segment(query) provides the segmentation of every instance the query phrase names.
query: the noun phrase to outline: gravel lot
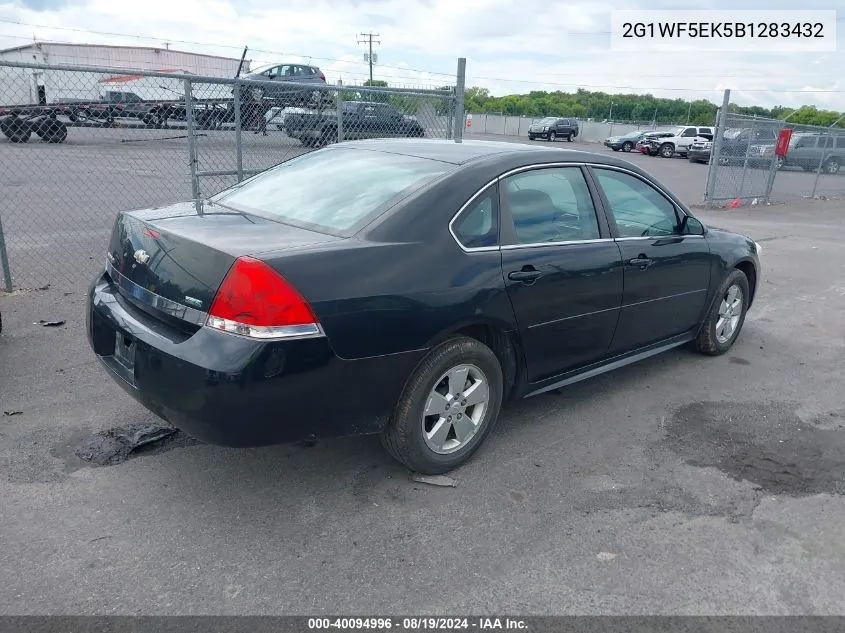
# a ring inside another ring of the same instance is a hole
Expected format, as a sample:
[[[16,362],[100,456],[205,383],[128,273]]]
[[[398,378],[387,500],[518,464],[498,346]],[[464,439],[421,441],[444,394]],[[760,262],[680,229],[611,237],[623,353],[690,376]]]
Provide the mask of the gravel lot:
[[[114,386],[92,359],[84,337],[84,314],[79,269],[62,265],[86,252],[95,267],[114,208],[174,200],[190,193],[183,140],[121,144],[90,140],[73,130],[67,146],[1,144],[4,225],[11,236],[30,226],[12,245],[13,264],[24,255],[34,280],[49,274],[52,287],[0,298],[0,411],[0,433],[0,578],[0,614],[292,614],[296,613],[733,614],[845,614],[842,531],[845,514],[845,405],[842,390],[845,251],[841,247],[845,205],[835,199],[701,212],[705,221],[751,235],[763,244],[764,278],[757,302],[733,351],[713,360],[680,350],[506,409],[498,428],[472,462],[453,473],[458,487],[443,488],[414,483],[372,437],[243,451],[211,447],[177,436],[114,466],[93,467],[74,455],[97,431],[151,421],[152,417]],[[706,165],[630,155],[691,203],[700,203]],[[295,151],[275,134],[245,137],[257,158]],[[222,150],[206,153],[209,169],[224,169]],[[41,319],[67,321],[60,328],[33,325]],[[43,174],[60,163],[64,169],[50,180]]]

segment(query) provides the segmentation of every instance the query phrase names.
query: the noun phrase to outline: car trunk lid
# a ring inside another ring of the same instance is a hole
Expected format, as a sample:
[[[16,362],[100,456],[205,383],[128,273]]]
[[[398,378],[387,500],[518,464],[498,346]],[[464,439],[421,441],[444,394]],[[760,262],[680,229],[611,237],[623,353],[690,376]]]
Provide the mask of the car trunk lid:
[[[122,295],[146,311],[202,325],[207,312],[221,283],[237,258],[246,255],[260,258],[262,252],[306,248],[311,245],[335,241],[340,238],[229,210],[218,205],[206,206],[203,214],[198,214],[194,203],[184,203],[166,207],[120,213],[114,225],[107,256],[106,268]]]

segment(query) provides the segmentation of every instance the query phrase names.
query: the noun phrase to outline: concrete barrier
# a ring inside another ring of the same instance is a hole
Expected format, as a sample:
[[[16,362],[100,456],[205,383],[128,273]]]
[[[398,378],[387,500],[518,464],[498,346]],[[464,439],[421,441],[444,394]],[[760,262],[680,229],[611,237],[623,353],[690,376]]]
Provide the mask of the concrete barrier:
[[[538,117],[528,117],[524,116],[472,113],[472,133],[510,136],[527,138],[529,126],[542,119]],[[601,143],[610,136],[620,136],[638,130],[644,130],[663,129],[671,126],[640,125],[625,123],[607,123],[591,121],[579,121],[580,132],[575,141],[586,143]]]

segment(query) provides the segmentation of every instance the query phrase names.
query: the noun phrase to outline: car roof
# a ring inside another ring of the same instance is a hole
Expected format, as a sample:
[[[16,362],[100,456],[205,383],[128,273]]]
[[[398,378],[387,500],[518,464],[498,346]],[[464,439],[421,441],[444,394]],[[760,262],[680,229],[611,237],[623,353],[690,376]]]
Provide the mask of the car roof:
[[[377,151],[440,161],[459,165],[486,159],[493,160],[505,158],[512,158],[528,164],[536,161],[547,162],[585,162],[621,166],[641,173],[639,168],[628,162],[606,154],[579,150],[565,149],[514,142],[467,140],[457,143],[453,140],[439,139],[393,138],[380,138],[342,142],[329,147],[331,148],[347,148]]]

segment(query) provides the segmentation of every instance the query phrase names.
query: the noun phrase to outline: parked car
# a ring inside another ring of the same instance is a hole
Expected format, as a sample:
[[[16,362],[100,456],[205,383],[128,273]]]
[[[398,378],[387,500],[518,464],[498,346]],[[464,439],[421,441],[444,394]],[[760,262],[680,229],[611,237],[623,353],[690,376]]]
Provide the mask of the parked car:
[[[87,334],[94,354],[117,384],[148,409],[202,441],[234,447],[257,446],[303,439],[378,433],[390,455],[418,473],[443,473],[467,461],[494,428],[502,403],[541,394],[687,344],[708,356],[723,354],[734,344],[761,282],[760,247],[751,238],[705,225],[670,191],[640,168],[609,155],[493,142],[402,139],[343,142],[286,161],[205,200],[117,214],[102,273],[94,279],[87,297]]]
[[[247,83],[241,87],[242,93],[241,98],[248,101],[260,101],[267,98],[280,106],[289,106],[302,105],[311,102],[324,103],[330,99],[330,95],[323,89],[326,85],[326,77],[319,67],[295,63],[275,63],[259,67],[240,78],[248,82],[258,81],[274,83],[251,86]]]
[[[405,115],[392,105],[379,102],[353,101],[344,101],[342,105],[342,126],[344,139],[349,140],[395,136],[416,137],[424,137],[426,132],[416,117]],[[336,142],[338,138],[338,119],[336,110],[324,111],[301,111],[290,111],[285,114],[283,126],[288,136],[310,146],[320,146]]]
[[[779,128],[765,126],[767,127],[729,129],[724,131],[719,156],[719,165],[741,165],[747,161],[754,166],[758,165],[768,153],[765,148],[775,148]]]
[[[711,156],[713,141],[702,137],[697,137],[689,147],[687,154],[689,162],[696,163],[709,163]]]
[[[537,138],[543,138],[549,141],[554,141],[561,137],[571,142],[573,138],[578,136],[579,132],[579,125],[576,119],[553,117],[547,117],[529,126],[528,133],[529,140],[534,140]]]
[[[635,150],[641,153],[653,156],[657,155],[660,143],[659,144],[660,139],[673,137],[673,133],[664,131],[647,132],[635,145]]]
[[[698,136],[709,140],[713,139],[715,133],[714,128],[707,126],[679,126],[669,131],[668,135],[660,138],[660,142],[656,144],[656,154],[664,158],[670,158],[677,154],[682,157],[686,157],[689,148],[692,143]],[[655,144],[652,144],[652,149],[654,149]]]
[[[822,173],[833,174],[838,173],[845,162],[845,134],[839,133],[831,135],[816,133],[797,133],[792,136],[789,148],[786,155],[781,162],[781,167],[799,167],[807,171],[817,171],[821,163]]]
[[[614,150],[615,151],[620,151],[629,152],[633,151],[638,142],[649,132],[647,131],[633,131],[624,135],[607,138],[604,143],[605,146]]]

